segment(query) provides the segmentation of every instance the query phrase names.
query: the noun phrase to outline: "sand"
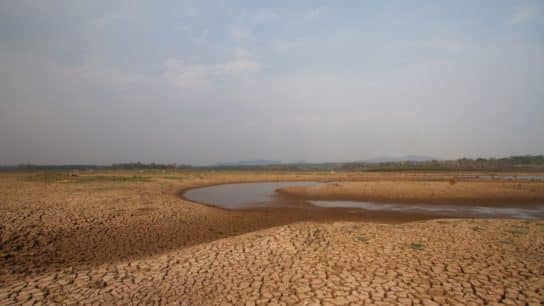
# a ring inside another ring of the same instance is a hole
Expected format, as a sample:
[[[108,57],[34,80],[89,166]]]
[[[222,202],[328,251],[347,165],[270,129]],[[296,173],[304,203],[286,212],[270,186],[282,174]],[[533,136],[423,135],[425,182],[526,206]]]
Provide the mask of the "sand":
[[[0,174],[0,304],[45,303],[80,303],[101,302],[107,304],[153,303],[176,304],[296,304],[309,303],[339,305],[353,303],[390,304],[468,304],[503,303],[540,305],[544,300],[544,220],[434,220],[385,224],[331,215],[294,214],[286,211],[230,211],[192,203],[178,197],[181,189],[224,182],[291,180],[339,181],[351,187],[355,180],[369,182],[395,181],[394,185],[439,183],[454,188],[463,184],[449,185],[450,173],[421,174],[413,173],[375,174],[334,173],[174,172],[130,172],[78,173],[76,177],[62,177],[53,181],[28,179],[36,174]],[[491,182],[470,182],[483,184],[476,189],[501,188]],[[542,183],[530,183],[529,191],[539,194]],[[112,176],[137,179],[111,180]]]
[[[389,180],[385,181],[341,182],[308,187],[300,186],[283,188],[278,191],[283,194],[315,200],[350,200],[400,203],[418,203],[467,205],[482,204],[501,207],[505,204],[516,204],[522,207],[533,207],[544,204],[544,181],[503,181],[499,180],[487,181],[403,181]]]

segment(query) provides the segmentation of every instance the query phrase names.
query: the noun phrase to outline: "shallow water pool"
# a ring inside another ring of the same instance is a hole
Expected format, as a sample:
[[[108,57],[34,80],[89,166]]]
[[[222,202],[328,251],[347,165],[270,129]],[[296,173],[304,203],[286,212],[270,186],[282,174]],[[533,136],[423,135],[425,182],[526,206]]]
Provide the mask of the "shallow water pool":
[[[535,219],[544,218],[544,205],[536,208],[502,207],[459,205],[425,204],[402,204],[380,203],[352,201],[307,201],[316,206],[327,208],[337,207],[354,208],[358,208],[363,210],[376,211],[384,211],[399,212],[415,214],[434,214],[446,217],[463,217],[486,218],[506,218]]]
[[[519,205],[481,206],[468,203],[460,205],[398,203],[380,203],[361,201],[343,201],[300,199],[278,194],[276,189],[295,186],[315,186],[323,183],[306,181],[304,182],[268,182],[224,184],[192,189],[185,192],[184,197],[189,200],[196,202],[215,206],[227,209],[277,208],[282,207],[304,209],[347,209],[349,214],[358,213],[362,214],[375,212],[408,215],[421,215],[441,217],[486,218],[506,218],[537,219],[544,218],[544,204],[539,206],[524,207]]]
[[[281,188],[293,186],[308,186],[320,184],[316,182],[260,182],[256,183],[240,183],[216,185],[207,187],[203,187],[189,190],[183,196],[192,201],[200,203],[209,204],[228,209],[238,209],[260,207],[265,206],[271,202],[276,196],[276,190]]]

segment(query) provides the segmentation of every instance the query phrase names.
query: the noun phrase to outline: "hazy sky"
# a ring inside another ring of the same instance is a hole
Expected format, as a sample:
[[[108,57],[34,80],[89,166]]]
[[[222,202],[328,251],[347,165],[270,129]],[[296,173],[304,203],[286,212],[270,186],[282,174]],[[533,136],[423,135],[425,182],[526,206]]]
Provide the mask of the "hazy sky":
[[[361,160],[375,156],[417,154],[446,158],[544,153],[544,1],[262,1],[127,1],[62,1],[0,0],[0,164],[33,163],[108,163],[126,161],[191,163],[196,164],[253,159],[324,161]]]

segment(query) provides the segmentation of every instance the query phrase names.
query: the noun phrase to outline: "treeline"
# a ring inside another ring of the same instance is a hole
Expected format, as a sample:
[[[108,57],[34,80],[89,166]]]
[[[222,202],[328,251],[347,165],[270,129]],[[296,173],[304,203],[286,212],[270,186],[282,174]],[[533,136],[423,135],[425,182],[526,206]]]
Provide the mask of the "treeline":
[[[191,169],[193,166],[181,164],[171,164],[149,163],[133,162],[135,163],[120,163],[109,165],[76,165],[78,164],[70,165],[46,165],[24,164],[12,166],[0,166],[0,171],[59,171],[82,170],[133,170],[156,169],[160,170],[163,169]]]
[[[238,166],[204,167],[208,169],[243,170],[300,171],[544,171],[544,155],[513,156],[504,158],[479,158],[475,159],[465,158],[454,160],[407,161],[391,162],[360,162],[334,163],[300,163],[271,165],[255,166]]]
[[[474,159],[468,158],[463,158],[455,160],[450,160],[412,161],[394,162],[372,163],[346,163],[341,166],[341,170],[352,171],[387,171],[410,170],[423,170],[432,171],[436,170],[449,171],[531,171],[544,171],[544,155],[527,155],[525,156],[514,156],[502,158],[478,158]]]
[[[113,164],[109,167],[112,169],[124,169],[128,170],[139,169],[183,169],[192,168],[192,166],[188,165],[181,164],[179,165],[174,163],[170,164],[148,163],[134,162],[136,163],[125,163]]]
[[[121,163],[109,165],[36,165],[28,164],[12,166],[0,166],[0,171],[47,171],[92,170],[116,170],[171,169],[216,170],[251,170],[288,171],[539,171],[544,171],[544,155],[526,155],[522,156],[514,156],[503,158],[479,158],[475,159],[465,158],[453,160],[410,161],[392,162],[380,162],[376,163],[366,162],[332,163],[298,163],[270,165],[216,166],[194,166],[182,164],[143,163],[139,162],[129,163]]]

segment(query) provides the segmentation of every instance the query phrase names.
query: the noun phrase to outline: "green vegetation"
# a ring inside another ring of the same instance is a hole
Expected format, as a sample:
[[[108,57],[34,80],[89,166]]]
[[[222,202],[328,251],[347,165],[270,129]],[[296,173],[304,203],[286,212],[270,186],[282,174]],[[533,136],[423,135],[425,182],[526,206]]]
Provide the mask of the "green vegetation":
[[[299,171],[366,171],[370,172],[377,171],[523,171],[544,171],[544,155],[526,156],[516,156],[501,158],[491,158],[487,159],[481,158],[474,159],[464,158],[453,160],[410,161],[388,162],[359,162],[337,163],[291,163],[270,165],[252,166],[220,166],[202,167],[200,168],[219,170],[223,169],[234,170],[246,170]]]
[[[32,165],[0,166],[0,171],[58,171],[81,170],[141,170],[145,169],[168,170],[215,170],[282,171],[403,171],[544,171],[544,155],[527,155],[523,156],[514,156],[502,158],[479,158],[475,159],[465,158],[454,160],[405,161],[385,162],[312,163],[294,163],[258,165],[229,165],[195,166],[186,165],[150,163],[148,164],[139,162],[114,164],[105,166],[99,165]]]
[[[423,250],[425,249],[425,245],[420,243],[412,243],[409,245],[411,249],[418,250]]]
[[[145,182],[150,181],[150,177],[138,176],[117,176],[95,175],[85,175],[81,176],[64,172],[45,172],[29,176],[23,177],[23,180],[28,181],[34,182],[53,183],[63,182],[70,183],[81,183],[104,182]]]
[[[71,165],[44,165],[24,164],[12,166],[0,166],[0,171],[53,171],[51,172],[82,170],[143,170],[147,169],[152,170],[184,170],[193,168],[189,165],[177,164],[146,163],[137,162],[133,163],[123,163],[108,165],[77,165],[79,164]]]
[[[455,160],[437,160],[416,162],[412,161],[376,163],[346,163],[341,165],[340,169],[345,170],[374,171],[400,171],[404,170],[417,171],[522,171],[540,171],[544,170],[544,155],[536,155],[534,156],[528,155],[526,156],[514,156],[503,158],[488,158],[490,159],[479,158],[475,159],[463,158]]]
[[[149,177],[139,176],[104,176],[101,175],[97,176],[82,176],[78,177],[73,181],[78,183],[101,182],[147,182],[151,180]]]

